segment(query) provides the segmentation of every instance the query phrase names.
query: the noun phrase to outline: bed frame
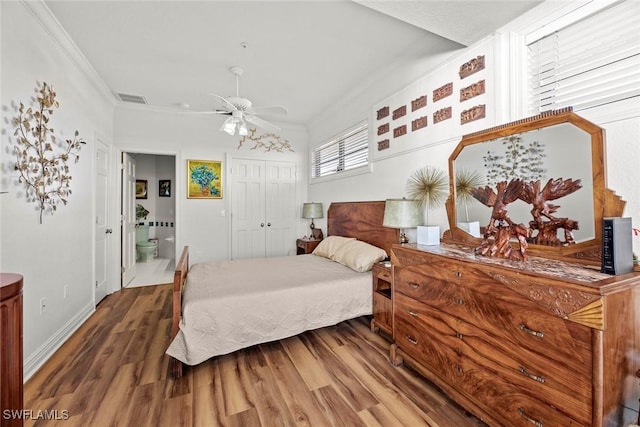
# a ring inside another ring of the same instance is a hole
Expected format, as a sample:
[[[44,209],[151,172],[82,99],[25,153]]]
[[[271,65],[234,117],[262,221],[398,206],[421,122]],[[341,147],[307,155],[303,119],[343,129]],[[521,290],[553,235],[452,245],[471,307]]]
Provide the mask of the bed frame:
[[[385,201],[373,201],[371,202],[346,202],[332,203],[328,209],[327,220],[327,235],[335,235],[349,237],[354,237],[358,239],[384,249],[390,255],[391,245],[397,243],[399,238],[399,230],[382,226],[384,213]],[[172,311],[173,315],[171,333],[171,341],[178,334],[182,310],[182,294],[185,286],[189,268],[189,247],[185,246],[177,264],[174,275],[172,303],[173,307]],[[182,377],[184,368],[182,362],[170,356],[170,369],[172,377],[176,379]]]

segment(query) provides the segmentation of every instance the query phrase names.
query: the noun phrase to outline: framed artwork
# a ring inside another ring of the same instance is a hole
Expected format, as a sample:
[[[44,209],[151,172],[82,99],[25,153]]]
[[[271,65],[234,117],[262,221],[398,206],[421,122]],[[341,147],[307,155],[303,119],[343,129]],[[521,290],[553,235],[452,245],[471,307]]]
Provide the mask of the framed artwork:
[[[222,161],[196,160],[187,160],[187,181],[188,185],[187,192],[187,198],[212,199],[222,199]]]
[[[171,197],[171,180],[159,180],[159,197]]]
[[[136,199],[147,199],[148,189],[147,184],[147,180],[136,180],[135,192],[136,194]]]

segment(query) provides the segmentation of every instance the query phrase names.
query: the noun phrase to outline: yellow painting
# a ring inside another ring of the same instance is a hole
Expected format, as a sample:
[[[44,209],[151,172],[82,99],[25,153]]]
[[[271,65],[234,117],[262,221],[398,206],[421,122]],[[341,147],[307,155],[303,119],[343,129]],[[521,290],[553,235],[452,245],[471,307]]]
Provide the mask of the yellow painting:
[[[222,199],[222,161],[194,160],[187,160],[187,180],[188,184],[187,195],[188,198],[212,199]]]

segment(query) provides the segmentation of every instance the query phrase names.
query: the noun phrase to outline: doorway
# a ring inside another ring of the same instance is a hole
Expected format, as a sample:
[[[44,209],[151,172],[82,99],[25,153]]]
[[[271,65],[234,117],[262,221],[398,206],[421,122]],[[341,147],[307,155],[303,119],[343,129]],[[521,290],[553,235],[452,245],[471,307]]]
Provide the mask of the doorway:
[[[171,283],[174,275],[176,254],[175,241],[177,224],[176,219],[176,155],[122,152],[122,163],[121,212],[122,218],[121,243],[122,287],[135,287]]]

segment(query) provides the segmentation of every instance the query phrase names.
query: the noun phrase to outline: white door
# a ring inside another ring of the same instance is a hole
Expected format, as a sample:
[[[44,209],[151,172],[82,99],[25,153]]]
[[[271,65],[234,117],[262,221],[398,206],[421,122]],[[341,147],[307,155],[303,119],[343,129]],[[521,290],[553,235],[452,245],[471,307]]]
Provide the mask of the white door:
[[[135,210],[135,159],[127,153],[122,153],[122,196],[121,207],[122,229],[122,279],[121,283],[125,287],[136,275],[136,242],[135,227],[136,223]]]
[[[266,257],[290,255],[295,245],[295,230],[297,221],[295,204],[296,164],[288,162],[272,162],[266,161],[266,189],[265,219],[267,223],[266,242]]]
[[[264,190],[265,174],[265,162],[260,160],[239,159],[232,164],[231,176],[232,205],[231,209],[232,219],[232,259],[264,257],[266,253],[265,243],[266,225],[264,215],[265,194]]]
[[[296,214],[295,201],[296,165],[290,162],[276,162],[248,159],[234,159],[232,163],[230,186],[232,194],[231,216],[232,222],[232,259],[266,257],[292,254],[295,248],[295,234]]]
[[[109,244],[112,231],[108,224],[109,201],[109,147],[102,140],[96,139],[95,167],[95,279],[95,304],[99,302],[105,297],[112,292],[109,277],[109,252]]]

